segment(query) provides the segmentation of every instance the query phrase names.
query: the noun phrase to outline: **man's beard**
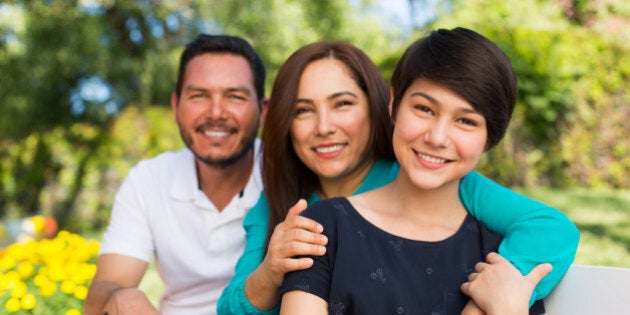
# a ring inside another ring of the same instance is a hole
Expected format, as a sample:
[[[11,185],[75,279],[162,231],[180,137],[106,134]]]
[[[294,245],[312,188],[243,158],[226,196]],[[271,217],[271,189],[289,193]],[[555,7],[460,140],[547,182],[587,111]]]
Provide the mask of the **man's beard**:
[[[236,152],[230,156],[215,158],[211,156],[206,156],[200,155],[197,151],[192,148],[193,137],[188,135],[180,128],[180,134],[187,147],[192,151],[196,159],[210,167],[221,168],[226,168],[240,161],[253,147],[254,142],[257,136],[258,125],[256,124],[245,136],[240,142]]]

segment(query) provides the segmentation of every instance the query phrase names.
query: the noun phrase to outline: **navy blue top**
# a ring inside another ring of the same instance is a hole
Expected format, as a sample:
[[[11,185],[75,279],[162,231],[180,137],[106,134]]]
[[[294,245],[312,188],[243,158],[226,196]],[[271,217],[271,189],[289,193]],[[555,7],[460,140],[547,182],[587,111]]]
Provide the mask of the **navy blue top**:
[[[468,214],[457,232],[444,240],[436,242],[416,241],[389,234],[364,219],[346,198],[339,197],[316,202],[301,214],[319,222],[324,228],[324,233],[329,239],[325,256],[312,257],[315,262],[312,268],[287,274],[280,290],[281,294],[294,290],[302,290],[318,296],[327,301],[330,314],[460,314],[469,298],[462,293],[460,287],[474,269],[475,264],[483,260],[489,252],[496,251],[501,241],[501,236],[490,231],[473,217]]]

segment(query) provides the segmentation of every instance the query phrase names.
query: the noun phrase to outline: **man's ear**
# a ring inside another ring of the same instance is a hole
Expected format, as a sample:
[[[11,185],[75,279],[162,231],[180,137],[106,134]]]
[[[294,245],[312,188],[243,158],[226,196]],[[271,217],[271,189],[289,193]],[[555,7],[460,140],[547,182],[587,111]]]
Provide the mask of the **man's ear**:
[[[263,99],[260,104],[260,113],[259,126],[262,128],[264,125],[264,123],[266,116],[268,108],[269,101],[268,98],[263,98]]]
[[[174,113],[174,117],[176,124],[177,122],[177,117],[178,101],[178,97],[174,91],[171,95],[171,99],[170,100],[172,109]]]

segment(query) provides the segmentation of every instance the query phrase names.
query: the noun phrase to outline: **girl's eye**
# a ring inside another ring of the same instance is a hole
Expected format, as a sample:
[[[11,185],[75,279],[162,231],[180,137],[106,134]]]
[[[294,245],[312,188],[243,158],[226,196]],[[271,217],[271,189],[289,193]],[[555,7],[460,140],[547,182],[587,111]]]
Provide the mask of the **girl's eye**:
[[[460,118],[458,121],[463,124],[471,126],[478,126],[478,125],[477,121],[471,119],[465,118]]]
[[[425,105],[415,105],[414,108],[424,113],[433,114],[433,110],[429,107]]]

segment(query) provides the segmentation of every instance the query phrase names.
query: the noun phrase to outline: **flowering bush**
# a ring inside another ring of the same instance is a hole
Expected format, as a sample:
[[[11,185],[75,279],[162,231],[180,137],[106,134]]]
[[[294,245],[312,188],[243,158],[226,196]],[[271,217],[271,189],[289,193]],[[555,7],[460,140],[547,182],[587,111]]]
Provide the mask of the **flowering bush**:
[[[61,230],[54,239],[29,240],[11,244],[5,249],[0,249],[0,314],[77,315],[82,314],[82,304],[87,294],[89,283],[96,272],[96,259],[99,248],[99,242],[92,240],[87,240],[78,235]]]

